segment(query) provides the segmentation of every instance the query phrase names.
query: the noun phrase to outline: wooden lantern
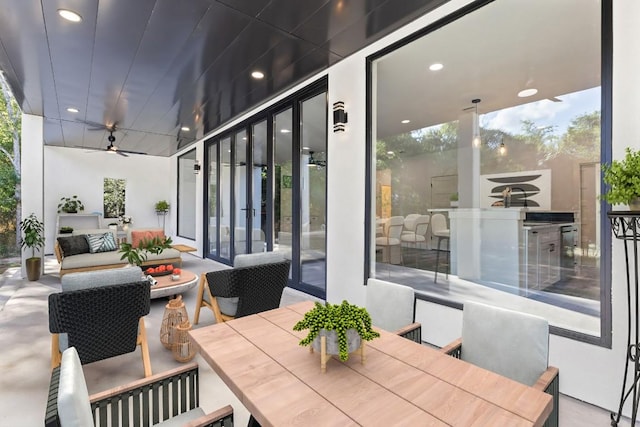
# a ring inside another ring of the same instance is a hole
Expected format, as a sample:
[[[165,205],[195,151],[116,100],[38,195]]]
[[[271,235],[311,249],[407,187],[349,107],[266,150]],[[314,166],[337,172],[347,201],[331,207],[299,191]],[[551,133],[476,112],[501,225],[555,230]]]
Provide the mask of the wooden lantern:
[[[168,349],[172,349],[176,341],[176,328],[182,323],[188,320],[188,315],[180,294],[176,298],[169,301],[166,306],[160,330],[160,342]]]
[[[175,338],[176,340],[173,346],[172,352],[175,359],[180,362],[187,362],[193,359],[196,353],[196,345],[190,338],[188,331],[192,329],[191,323],[187,320],[176,327]]]

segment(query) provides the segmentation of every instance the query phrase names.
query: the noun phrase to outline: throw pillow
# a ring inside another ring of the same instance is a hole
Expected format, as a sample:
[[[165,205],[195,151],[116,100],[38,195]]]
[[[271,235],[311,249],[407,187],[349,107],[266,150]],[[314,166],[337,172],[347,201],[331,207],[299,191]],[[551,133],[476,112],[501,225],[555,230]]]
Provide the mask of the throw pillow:
[[[91,253],[115,251],[117,247],[115,240],[111,231],[103,234],[90,234],[86,235],[86,239]]]
[[[131,244],[133,248],[138,248],[143,241],[147,241],[157,237],[161,239],[165,238],[164,232],[161,230],[135,230],[131,232]]]
[[[63,256],[69,256],[86,253],[90,253],[90,248],[84,235],[74,235],[76,236],[62,237],[57,238],[58,243],[62,252]]]

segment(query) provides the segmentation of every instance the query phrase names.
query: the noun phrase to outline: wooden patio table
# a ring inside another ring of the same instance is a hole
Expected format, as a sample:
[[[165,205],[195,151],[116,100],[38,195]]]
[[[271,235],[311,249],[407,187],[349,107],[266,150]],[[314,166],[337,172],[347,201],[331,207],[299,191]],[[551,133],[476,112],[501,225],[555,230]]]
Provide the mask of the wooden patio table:
[[[197,344],[203,357],[262,426],[327,425],[406,426],[541,426],[551,412],[553,403],[550,395],[391,333],[378,329],[382,336],[366,343],[366,362],[362,364],[359,357],[352,355],[346,363],[331,359],[324,374],[320,370],[320,355],[297,344],[307,331],[293,332],[292,327],[313,305],[310,301],[289,306],[190,331],[190,335]]]

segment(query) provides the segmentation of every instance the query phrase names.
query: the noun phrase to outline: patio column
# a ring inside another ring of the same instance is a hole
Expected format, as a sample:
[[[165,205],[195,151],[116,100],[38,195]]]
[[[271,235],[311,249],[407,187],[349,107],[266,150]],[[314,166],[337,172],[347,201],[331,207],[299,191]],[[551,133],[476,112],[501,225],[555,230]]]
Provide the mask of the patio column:
[[[21,215],[23,219],[34,212],[40,221],[45,221],[44,214],[44,165],[43,118],[39,116],[23,114],[22,119],[21,150]],[[24,251],[22,251],[21,269],[22,277],[26,279],[26,269],[25,262],[27,258],[31,256],[30,250]],[[38,255],[43,257],[43,250]],[[19,228],[16,232],[20,234]],[[44,261],[42,263],[43,268],[44,270]]]

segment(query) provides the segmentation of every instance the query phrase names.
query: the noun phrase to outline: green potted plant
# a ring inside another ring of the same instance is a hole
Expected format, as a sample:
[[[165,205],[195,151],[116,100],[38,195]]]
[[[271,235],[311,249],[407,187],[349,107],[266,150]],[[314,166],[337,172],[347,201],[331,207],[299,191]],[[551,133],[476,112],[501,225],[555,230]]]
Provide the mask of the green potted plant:
[[[156,213],[161,214],[166,214],[169,210],[170,206],[168,202],[165,200],[161,200],[157,202],[156,201],[155,207]]]
[[[76,213],[84,210],[84,206],[82,202],[77,195],[74,195],[70,197],[62,197],[58,205],[58,213],[64,212],[67,213]]]
[[[609,187],[605,194],[601,196],[604,200],[613,205],[618,204],[627,204],[633,210],[640,210],[640,152],[627,147],[625,157],[621,160],[614,160],[609,164],[603,164],[603,180]]]
[[[26,267],[28,280],[35,281],[40,278],[41,266],[41,257],[36,257],[35,250],[43,247],[45,242],[44,233],[44,224],[33,213],[20,222],[20,229],[23,235],[21,241],[21,248],[30,248],[32,251],[31,257],[26,259]]]
[[[163,239],[159,237],[154,237],[154,238],[142,241],[138,247],[133,247],[133,245],[129,243],[120,243],[120,253],[122,253],[121,260],[125,260],[126,259],[129,264],[140,266],[146,261],[149,253],[154,254],[158,254],[162,253],[164,249],[170,248],[172,244],[171,238],[167,237]]]
[[[457,191],[456,193],[452,193],[450,196],[450,206],[453,207],[458,207],[459,197]]]
[[[369,341],[381,335],[373,330],[370,316],[366,309],[349,303],[345,300],[340,304],[320,303],[316,302],[314,308],[305,313],[304,318],[294,325],[293,330],[298,331],[309,329],[309,334],[298,343],[302,346],[313,345],[317,349],[320,336],[336,335],[338,352],[341,361],[348,361],[349,353],[360,347],[360,340]],[[358,337],[351,347],[348,342],[348,330],[355,330],[350,334]],[[332,330],[335,334],[329,334]]]
[[[60,234],[69,234],[73,232],[73,227],[68,226],[64,226],[60,228]]]

